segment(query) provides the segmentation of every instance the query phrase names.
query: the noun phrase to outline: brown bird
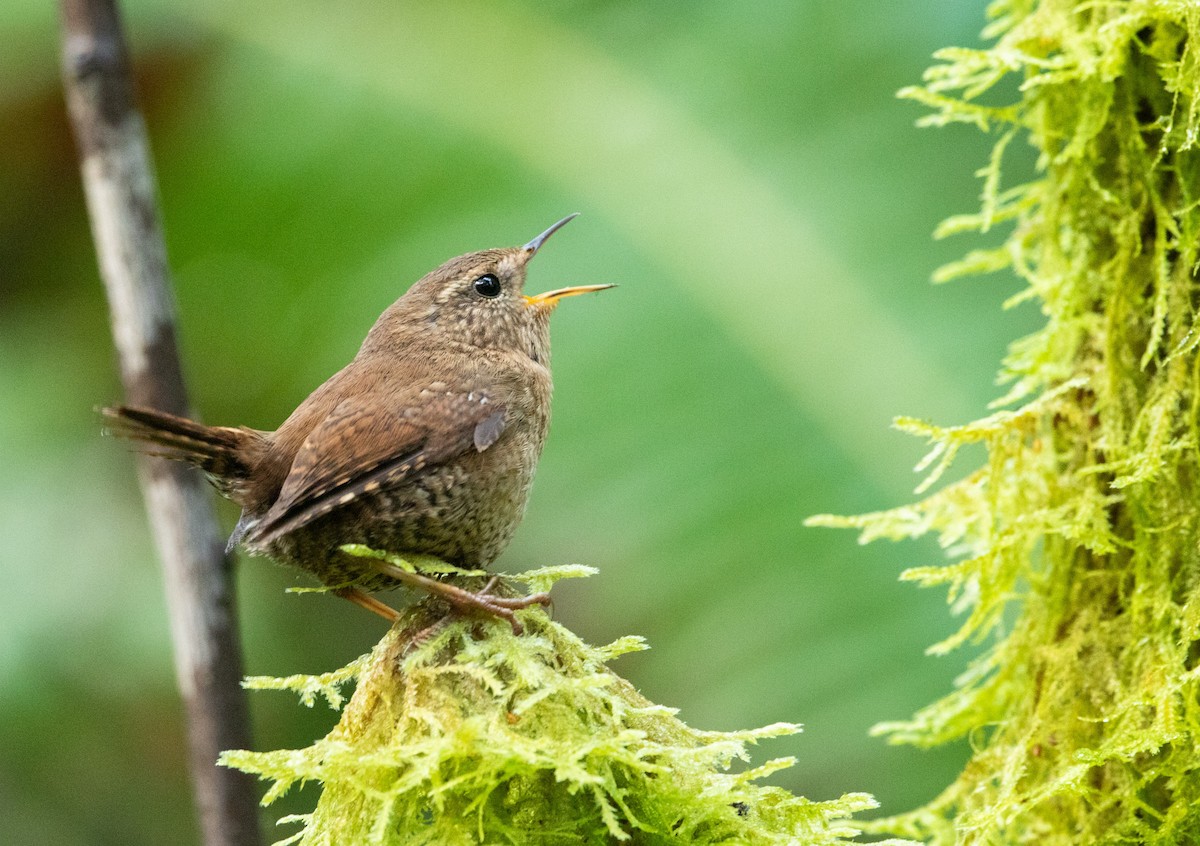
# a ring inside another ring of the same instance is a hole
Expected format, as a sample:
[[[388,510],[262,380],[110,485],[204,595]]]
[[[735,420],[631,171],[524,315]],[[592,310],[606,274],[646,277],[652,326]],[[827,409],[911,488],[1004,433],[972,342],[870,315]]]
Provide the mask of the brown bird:
[[[520,632],[513,610],[549,600],[545,594],[511,598],[491,593],[496,580],[477,593],[373,559],[351,556],[338,549],[352,542],[406,556],[429,555],[469,570],[489,566],[507,546],[522,516],[548,428],[551,392],[549,320],[556,304],[565,297],[614,287],[608,284],[567,287],[532,296],[522,294],[528,263],[552,234],[576,216],[570,214],[522,247],[486,250],[455,257],[418,281],[377,319],[353,361],[315,390],[275,432],[206,425],[150,409],[125,406],[102,409],[112,433],[148,444],[145,451],[200,466],[221,493],[243,508],[229,543],[310,572],[345,598],[395,621],[398,613],[367,593],[404,583],[436,593],[457,608],[474,608],[505,618]]]

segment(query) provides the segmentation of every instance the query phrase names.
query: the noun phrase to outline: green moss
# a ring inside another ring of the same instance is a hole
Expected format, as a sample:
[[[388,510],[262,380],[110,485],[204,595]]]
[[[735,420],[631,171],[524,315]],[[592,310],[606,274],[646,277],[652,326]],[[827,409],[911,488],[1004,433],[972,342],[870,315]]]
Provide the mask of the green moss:
[[[701,732],[685,726],[669,708],[652,704],[605,666],[614,657],[645,648],[640,638],[627,637],[601,648],[587,645],[537,607],[519,612],[527,633],[518,637],[504,621],[459,618],[439,621],[445,610],[426,600],[409,609],[371,654],[330,675],[249,680],[248,687],[293,690],[310,706],[321,695],[335,708],[343,704],[340,685],[357,678],[358,687],[331,733],[304,750],[226,752],[221,762],[274,781],[263,802],[270,803],[297,782],[319,781],[324,788],[314,813],[291,819],[304,825],[292,839],[307,844],[510,844],[655,843],[836,844],[857,833],[847,822],[852,813],[875,806],[870,796],[855,793],[828,802],[812,802],[758,781],[794,761],[777,759],[756,768],[730,773],[731,763],[747,758],[747,745],[764,738],[796,733],[800,727],[786,722],[743,732]],[[516,577],[534,591],[546,590],[558,578],[590,574],[579,567],[536,571]]]
[[[995,152],[983,170],[982,211],[946,221],[939,234],[1012,226],[1003,248],[976,252],[938,273],[938,279],[1009,267],[1028,285],[1013,301],[1036,300],[1047,318],[1043,329],[1012,344],[1000,377],[1013,387],[996,405],[1023,404],[971,424],[946,428],[904,419],[899,427],[931,440],[929,487],[964,444],[982,443],[988,452],[984,466],[911,506],[853,518],[819,517],[813,523],[861,528],[863,540],[936,534],[953,561],[909,570],[904,578],[948,586],[950,602],[967,617],[959,632],[931,650],[940,653],[969,640],[986,646],[949,695],[907,720],[877,727],[893,741],[927,746],[969,736],[975,753],[960,777],[928,806],[883,822],[881,829],[942,843],[1200,843],[1200,440],[1196,426],[1200,393],[1198,247],[1200,232],[1200,6],[1193,2],[1102,2],[1002,0],[991,5],[990,50],[943,50],[921,86],[901,93],[933,108],[925,123],[967,122],[997,135]],[[1026,137],[1039,153],[1037,178],[1005,189],[1000,162],[1016,137]]]

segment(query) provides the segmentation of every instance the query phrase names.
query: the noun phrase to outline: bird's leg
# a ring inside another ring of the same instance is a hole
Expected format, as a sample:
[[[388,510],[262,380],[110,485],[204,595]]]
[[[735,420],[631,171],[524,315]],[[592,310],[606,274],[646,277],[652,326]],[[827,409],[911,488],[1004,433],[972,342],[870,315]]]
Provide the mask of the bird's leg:
[[[522,597],[502,597],[493,595],[489,592],[497,585],[500,577],[494,577],[481,592],[475,593],[421,574],[411,572],[390,563],[372,558],[369,563],[374,569],[411,587],[418,588],[441,598],[456,609],[473,609],[508,620],[515,634],[522,634],[523,628],[513,613],[514,610],[528,607],[534,604],[548,605],[551,599],[545,592]]]
[[[363,608],[378,614],[393,623],[401,616],[396,610],[359,589],[351,587],[344,587],[331,591],[336,595],[346,599]],[[426,642],[444,626],[450,619],[452,615],[448,614],[441,617],[431,624],[412,635],[404,649],[405,655]]]
[[[399,612],[377,599],[357,588],[351,587],[342,587],[332,591],[335,595],[344,598],[365,609],[385,618],[391,623],[395,623],[400,617]]]

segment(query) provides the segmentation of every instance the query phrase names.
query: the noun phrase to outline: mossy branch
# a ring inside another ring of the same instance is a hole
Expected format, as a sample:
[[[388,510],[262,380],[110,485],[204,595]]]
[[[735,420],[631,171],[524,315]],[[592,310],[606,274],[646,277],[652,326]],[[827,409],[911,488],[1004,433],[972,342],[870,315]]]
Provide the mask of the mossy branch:
[[[526,634],[517,637],[503,621],[443,617],[446,609],[426,600],[410,608],[371,654],[332,674],[248,680],[249,688],[293,690],[310,707],[319,695],[336,709],[343,703],[340,686],[354,678],[359,684],[334,731],[304,750],[227,751],[222,763],[273,781],[263,803],[270,803],[298,782],[319,781],[325,787],[314,813],[286,820],[302,824],[302,831],[284,841],[308,844],[657,843],[837,844],[857,834],[849,816],[876,805],[866,794],[849,794],[833,801],[813,802],[759,781],[795,761],[787,757],[737,772],[731,765],[748,759],[748,746],[760,740],[799,732],[799,726],[783,722],[748,731],[708,732],[688,728],[671,709],[651,703],[605,665],[616,657],[646,648],[641,638],[625,637],[603,647],[589,646],[538,608],[520,611]],[[515,577],[532,590],[547,590],[556,579],[590,575],[590,568],[547,568]]]

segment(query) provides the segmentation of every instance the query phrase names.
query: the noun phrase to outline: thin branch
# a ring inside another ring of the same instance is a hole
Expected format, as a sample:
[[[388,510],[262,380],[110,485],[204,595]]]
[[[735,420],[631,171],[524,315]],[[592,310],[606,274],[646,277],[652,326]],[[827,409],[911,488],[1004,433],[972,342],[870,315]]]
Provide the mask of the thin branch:
[[[157,205],[155,181],[143,119],[135,106],[128,56],[115,0],[61,0],[63,76],[69,110],[78,145],[85,192],[103,282],[106,288],[127,402],[178,414],[189,413],[175,337],[174,305]],[[139,476],[156,544],[163,563],[178,680],[188,720],[190,766],[205,846],[252,846],[261,842],[253,783],[246,776],[215,765],[221,750],[249,747],[249,719],[243,690],[239,640],[229,562],[224,554],[210,491],[196,471],[161,459],[140,457]]]

